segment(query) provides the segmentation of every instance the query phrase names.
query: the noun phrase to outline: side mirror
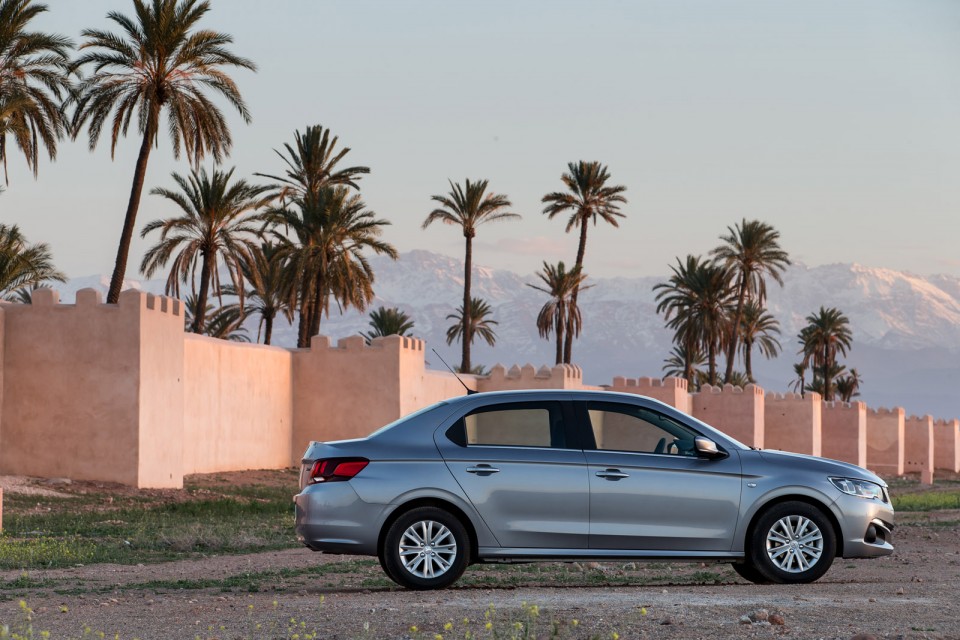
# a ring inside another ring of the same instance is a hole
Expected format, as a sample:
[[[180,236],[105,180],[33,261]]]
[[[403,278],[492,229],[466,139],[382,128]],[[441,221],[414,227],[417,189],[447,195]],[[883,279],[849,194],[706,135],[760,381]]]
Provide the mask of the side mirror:
[[[726,453],[719,450],[717,445],[714,441],[702,436],[697,436],[694,441],[696,452],[699,457],[710,459],[717,459],[727,457]]]

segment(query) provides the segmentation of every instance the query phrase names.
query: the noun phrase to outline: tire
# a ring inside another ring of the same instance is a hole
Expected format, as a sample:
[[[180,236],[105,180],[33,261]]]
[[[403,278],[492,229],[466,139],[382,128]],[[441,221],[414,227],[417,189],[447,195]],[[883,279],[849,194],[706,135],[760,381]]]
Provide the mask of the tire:
[[[454,583],[462,574],[469,564],[470,546],[468,533],[459,519],[445,510],[435,507],[419,507],[402,514],[388,529],[381,552],[382,563],[388,576],[399,584],[409,589],[422,590],[442,589]]]
[[[749,541],[748,556],[749,562],[759,574],[775,584],[811,583],[823,576],[831,566],[836,553],[836,535],[830,520],[818,509],[808,503],[793,501],[775,505],[766,510],[757,521]]]
[[[395,583],[399,585],[403,586],[399,579],[393,574],[389,564],[386,562],[385,555],[382,548],[378,554],[378,559],[381,567],[385,574]]]
[[[733,563],[732,566],[733,570],[742,578],[754,584],[771,584],[771,581],[758,571],[754,565],[745,562],[743,563]]]

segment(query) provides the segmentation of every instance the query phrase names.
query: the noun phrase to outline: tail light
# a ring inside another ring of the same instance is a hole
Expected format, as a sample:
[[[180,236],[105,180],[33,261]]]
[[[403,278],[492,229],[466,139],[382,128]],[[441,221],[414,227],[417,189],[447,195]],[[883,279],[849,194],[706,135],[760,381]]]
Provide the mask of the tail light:
[[[353,478],[369,464],[369,459],[355,457],[353,458],[335,458],[316,460],[311,467],[309,475],[309,482],[313,483],[347,481]]]

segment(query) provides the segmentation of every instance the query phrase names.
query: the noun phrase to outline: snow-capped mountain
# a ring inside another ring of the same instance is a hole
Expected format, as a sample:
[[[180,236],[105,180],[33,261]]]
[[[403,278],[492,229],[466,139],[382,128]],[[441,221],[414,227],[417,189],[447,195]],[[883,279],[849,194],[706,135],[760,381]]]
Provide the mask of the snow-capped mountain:
[[[798,361],[796,336],[806,317],[823,306],[839,308],[850,318],[855,344],[846,365],[857,367],[864,381],[861,398],[873,406],[904,406],[908,412],[945,418],[960,415],[960,278],[918,275],[845,263],[815,267],[795,265],[785,275],[783,288],[772,282],[768,285],[768,308],[781,323],[783,354],[769,362],[754,354],[755,369],[760,385],[771,391],[785,391],[793,377],[792,364]],[[574,347],[574,361],[583,367],[586,383],[608,384],[614,375],[658,376],[671,346],[671,336],[656,313],[653,286],[666,278],[626,277],[590,279],[593,286],[580,294],[585,331]],[[423,338],[451,364],[459,362],[459,345],[446,345],[445,330],[452,323],[446,317],[462,303],[463,261],[427,251],[410,251],[395,261],[379,257],[371,259],[375,272],[377,298],[372,307],[397,305],[415,320],[414,334]],[[533,276],[479,266],[473,276],[473,295],[486,299],[496,311],[498,343],[493,349],[478,341],[474,348],[474,364],[553,364],[554,342],[539,338],[534,321],[547,296],[526,285],[540,282]],[[352,311],[322,319],[321,332],[337,338],[369,329],[367,315]],[[70,302],[76,289],[91,286],[106,290],[107,278],[77,278],[60,287],[63,301]],[[274,344],[294,346],[297,330],[281,322],[274,330]],[[162,292],[163,281],[133,282],[129,285],[157,293]],[[248,332],[255,340],[257,319],[250,319]],[[427,351],[432,368],[442,367]]]

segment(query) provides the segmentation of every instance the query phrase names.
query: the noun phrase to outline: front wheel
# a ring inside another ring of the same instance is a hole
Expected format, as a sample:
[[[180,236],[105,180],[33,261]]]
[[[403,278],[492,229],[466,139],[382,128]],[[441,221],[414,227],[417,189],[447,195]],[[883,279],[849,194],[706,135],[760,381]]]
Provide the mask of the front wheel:
[[[445,510],[434,507],[420,507],[403,514],[391,525],[384,539],[384,545],[381,551],[382,564],[388,576],[401,585],[410,589],[425,590],[446,588],[461,576],[469,562],[469,537],[463,524],[454,516]]]
[[[832,564],[836,551],[836,535],[830,522],[820,510],[810,504],[802,502],[785,502],[774,506],[765,511],[757,522],[750,540],[748,552],[750,563],[759,573],[773,583],[784,584],[814,582],[825,574]]]

